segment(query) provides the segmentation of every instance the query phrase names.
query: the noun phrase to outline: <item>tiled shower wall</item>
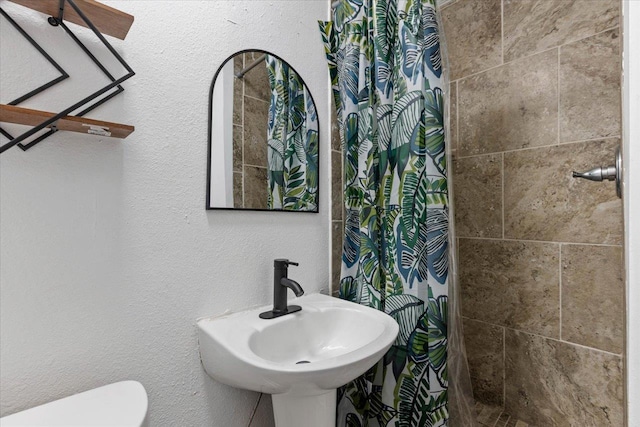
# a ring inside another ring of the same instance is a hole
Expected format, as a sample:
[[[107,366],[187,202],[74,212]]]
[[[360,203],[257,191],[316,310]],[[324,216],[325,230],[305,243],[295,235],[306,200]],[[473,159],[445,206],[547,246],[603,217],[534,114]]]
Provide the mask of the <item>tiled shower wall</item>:
[[[475,398],[482,403],[503,407],[509,414],[535,426],[623,426],[624,285],[622,271],[622,206],[613,183],[597,183],[571,178],[571,172],[613,163],[615,148],[620,144],[621,124],[620,77],[621,73],[620,0],[456,0],[441,9],[451,68],[453,169],[464,330]]]
[[[338,296],[339,290],[344,225],[343,187],[342,184],[342,151],[333,96],[330,101],[332,107],[331,140],[331,193],[332,201],[331,205],[332,235],[332,258],[331,292],[333,296]]]
[[[266,209],[268,196],[267,185],[267,141],[266,130],[267,126],[270,100],[270,87],[266,64],[257,66],[247,73],[242,79],[234,78],[233,146],[233,172],[234,208],[241,208]],[[239,55],[234,58],[234,71],[237,72],[250,65],[263,55],[260,53],[250,52]]]

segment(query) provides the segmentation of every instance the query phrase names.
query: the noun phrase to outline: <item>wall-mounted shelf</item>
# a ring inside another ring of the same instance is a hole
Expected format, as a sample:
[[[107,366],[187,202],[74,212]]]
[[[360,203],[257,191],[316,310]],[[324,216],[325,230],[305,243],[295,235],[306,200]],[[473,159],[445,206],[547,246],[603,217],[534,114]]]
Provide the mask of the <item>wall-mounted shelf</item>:
[[[59,130],[66,131],[70,131],[88,134],[107,136],[124,139],[134,131],[134,127],[129,125],[122,124],[74,116],[65,116],[55,122],[55,126]],[[35,126],[55,116],[53,113],[25,108],[9,105],[0,104],[0,122],[19,124],[31,126]],[[54,125],[52,124],[46,127],[51,129]]]
[[[25,151],[60,130],[119,138],[125,138],[135,130],[133,126],[82,117],[125,90],[120,84],[135,74],[131,68],[105,38],[103,33],[122,39],[125,38],[134,20],[133,16],[92,0],[8,0],[15,3],[48,15],[48,23],[55,27],[61,27],[111,82],[95,92],[57,113],[19,107],[18,104],[64,80],[69,76],[44,50],[41,46],[20,27],[5,11],[0,8],[1,15],[37,50],[60,72],[61,76],[6,104],[0,104],[0,122],[26,125],[32,128],[15,137],[0,127],[0,133],[10,141],[0,146],[0,154],[16,144]],[[89,28],[128,73],[118,78],[114,77],[108,70],[65,23],[67,21]]]
[[[78,7],[83,11],[86,16],[102,34],[106,34],[121,39],[125,38],[134,20],[134,16],[128,14],[92,0],[74,0]],[[50,16],[58,16],[60,7],[60,0],[8,0],[12,2],[40,12]],[[64,20],[86,27],[89,27],[82,18],[71,8],[66,8],[64,14]]]

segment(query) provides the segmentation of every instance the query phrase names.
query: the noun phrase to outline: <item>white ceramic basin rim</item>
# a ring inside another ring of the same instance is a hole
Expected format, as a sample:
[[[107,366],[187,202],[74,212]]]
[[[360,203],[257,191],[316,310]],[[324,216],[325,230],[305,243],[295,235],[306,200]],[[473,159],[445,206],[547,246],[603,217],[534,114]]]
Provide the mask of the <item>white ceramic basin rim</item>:
[[[257,314],[269,308],[262,308],[211,319],[203,319],[198,322],[201,358],[206,371],[213,378],[229,385],[274,394],[289,392],[293,389],[301,393],[312,394],[336,388],[345,384],[365,372],[379,360],[394,342],[398,332],[398,326],[394,319],[384,313],[368,307],[320,294],[314,294],[295,299],[295,304],[302,306],[302,311],[273,319],[260,319]]]

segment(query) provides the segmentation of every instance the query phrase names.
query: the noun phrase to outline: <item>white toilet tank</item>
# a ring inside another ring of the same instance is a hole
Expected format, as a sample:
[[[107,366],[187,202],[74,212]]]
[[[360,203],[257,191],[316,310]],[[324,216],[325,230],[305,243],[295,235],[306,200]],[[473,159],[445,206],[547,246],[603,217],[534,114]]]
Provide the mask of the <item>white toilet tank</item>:
[[[147,427],[148,398],[144,387],[138,381],[122,381],[77,394],[1,418],[0,419],[0,427],[26,426],[69,427],[117,426],[122,427]]]

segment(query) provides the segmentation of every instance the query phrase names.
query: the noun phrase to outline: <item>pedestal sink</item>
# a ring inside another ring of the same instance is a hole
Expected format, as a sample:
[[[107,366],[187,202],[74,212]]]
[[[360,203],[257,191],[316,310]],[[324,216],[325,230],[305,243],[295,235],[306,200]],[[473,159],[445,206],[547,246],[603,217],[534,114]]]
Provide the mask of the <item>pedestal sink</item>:
[[[329,427],[335,425],[336,389],[361,375],[378,362],[395,340],[398,333],[398,325],[394,319],[382,312],[368,307],[320,294],[298,297],[294,303],[302,307],[301,311],[273,319],[262,319],[258,317],[267,307],[198,321],[200,355],[206,372],[214,379],[231,386],[272,394],[276,427]]]

